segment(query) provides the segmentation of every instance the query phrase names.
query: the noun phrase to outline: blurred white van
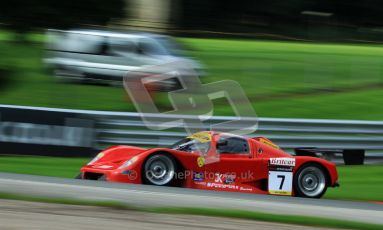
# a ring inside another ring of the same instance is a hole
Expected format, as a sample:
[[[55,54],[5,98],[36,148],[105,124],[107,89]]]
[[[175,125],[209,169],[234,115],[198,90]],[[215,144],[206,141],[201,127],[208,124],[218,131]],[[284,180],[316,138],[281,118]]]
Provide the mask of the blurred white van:
[[[175,40],[168,36],[156,34],[144,33],[126,33],[105,31],[87,30],[71,30],[67,31],[57,30],[47,30],[48,42],[46,46],[46,54],[44,61],[54,71],[54,75],[60,78],[75,80],[80,82],[87,81],[106,82],[112,85],[122,85],[122,79],[130,71],[139,71],[142,67],[161,65],[177,61],[181,61],[185,63],[198,73],[202,73],[202,68],[200,63],[193,59],[185,56],[179,45]],[[169,81],[167,82],[162,82],[164,87],[171,87],[175,82]]]

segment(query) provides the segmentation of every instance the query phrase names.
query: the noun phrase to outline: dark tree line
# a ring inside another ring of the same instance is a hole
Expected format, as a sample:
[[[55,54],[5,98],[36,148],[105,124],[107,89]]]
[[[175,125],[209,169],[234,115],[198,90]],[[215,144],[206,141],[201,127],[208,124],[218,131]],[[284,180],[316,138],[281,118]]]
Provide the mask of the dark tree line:
[[[87,25],[106,25],[112,18],[120,18],[124,16],[124,0],[107,0],[103,1],[97,0],[0,0],[0,22],[2,26],[20,32],[22,32],[37,28],[57,28],[62,29]]]
[[[383,26],[383,1],[379,0],[352,1],[346,0],[172,0],[177,12],[173,11],[171,17],[173,25],[179,29],[212,30],[226,32],[255,33],[274,33],[297,36],[305,36],[308,30],[320,34],[332,33],[332,31],[343,33],[347,36],[358,33],[364,36],[359,28],[373,28]],[[22,32],[38,28],[56,28],[63,29],[94,25],[106,25],[113,19],[125,18],[124,11],[126,0],[4,0],[0,0],[0,26],[9,28],[15,31]],[[301,13],[305,11],[325,12],[331,15],[327,17],[311,16]]]
[[[379,0],[350,1],[348,0],[235,0],[182,0],[183,17],[182,20],[185,26],[204,25],[211,25],[218,26],[215,23],[228,21],[237,22],[247,17],[267,17],[276,23],[284,23],[301,19],[301,12],[306,11],[315,11],[332,13],[336,17],[338,21],[358,26],[364,26],[379,25],[383,24],[383,1]]]

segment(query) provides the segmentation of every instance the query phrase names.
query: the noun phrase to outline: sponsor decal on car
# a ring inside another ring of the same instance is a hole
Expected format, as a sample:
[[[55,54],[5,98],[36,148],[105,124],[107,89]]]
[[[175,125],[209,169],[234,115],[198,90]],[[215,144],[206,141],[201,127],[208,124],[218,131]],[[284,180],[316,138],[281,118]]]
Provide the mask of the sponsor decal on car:
[[[214,178],[214,182],[217,183],[229,184],[233,184],[235,180],[235,174],[226,174],[216,173]]]
[[[224,174],[216,173],[215,176],[214,182],[219,183],[230,184],[234,183],[236,175],[232,174]]]
[[[194,181],[194,183],[195,185],[206,186],[206,182],[202,181]]]
[[[205,163],[205,158],[201,156],[197,158],[197,164],[199,167],[203,167]]]
[[[240,187],[239,190],[242,191],[253,191],[253,189],[252,188]]]
[[[232,176],[228,176],[224,181],[225,184],[230,184],[234,183],[235,179],[236,178]]]
[[[204,179],[204,173],[202,172],[193,172],[193,180],[196,181],[203,181]]]
[[[269,165],[282,166],[295,166],[295,158],[270,158]]]
[[[215,178],[214,182],[218,183],[222,183],[223,181],[222,180],[223,174],[221,174],[217,173],[216,175],[215,173]]]
[[[207,187],[215,188],[226,189],[237,189],[238,191],[239,186],[230,184],[213,183],[208,182],[210,183],[207,183]]]

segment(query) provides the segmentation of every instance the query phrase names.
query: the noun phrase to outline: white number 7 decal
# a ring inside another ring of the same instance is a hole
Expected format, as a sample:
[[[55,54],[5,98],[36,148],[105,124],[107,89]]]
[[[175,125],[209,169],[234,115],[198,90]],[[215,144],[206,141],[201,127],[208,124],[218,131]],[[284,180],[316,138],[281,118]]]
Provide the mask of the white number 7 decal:
[[[268,186],[268,190],[270,194],[283,195],[291,195],[292,193],[292,189],[293,173],[291,172],[271,171],[269,171]]]
[[[276,177],[281,178],[282,178],[281,181],[279,188],[279,190],[282,190],[285,179],[285,175],[279,175]]]

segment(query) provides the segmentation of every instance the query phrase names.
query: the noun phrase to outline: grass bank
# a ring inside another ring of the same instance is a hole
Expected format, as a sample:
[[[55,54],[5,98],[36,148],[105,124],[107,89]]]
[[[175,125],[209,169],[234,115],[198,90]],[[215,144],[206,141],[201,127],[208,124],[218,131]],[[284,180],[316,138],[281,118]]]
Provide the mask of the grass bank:
[[[381,120],[383,116],[383,110],[380,106],[383,102],[383,73],[380,68],[383,64],[383,47],[378,45],[324,44],[269,41],[262,41],[182,38],[178,40],[186,45],[189,49],[187,53],[199,60],[205,65],[208,74],[201,79],[205,83],[228,79],[237,81],[245,91],[258,115],[264,117],[324,118],[343,119]],[[43,44],[35,39],[33,43],[27,44],[5,41],[0,42],[0,67],[5,66],[11,70],[10,78],[11,84],[6,88],[0,90],[0,103],[21,105],[84,109],[128,111],[135,111],[134,107],[122,88],[98,85],[64,84],[53,77],[51,72],[44,68],[41,60],[44,56]],[[225,100],[215,101],[214,114],[219,115],[232,115],[233,112]],[[157,104],[166,109],[170,108],[170,103],[166,94],[156,94]]]

